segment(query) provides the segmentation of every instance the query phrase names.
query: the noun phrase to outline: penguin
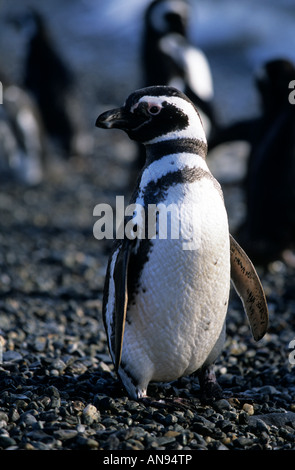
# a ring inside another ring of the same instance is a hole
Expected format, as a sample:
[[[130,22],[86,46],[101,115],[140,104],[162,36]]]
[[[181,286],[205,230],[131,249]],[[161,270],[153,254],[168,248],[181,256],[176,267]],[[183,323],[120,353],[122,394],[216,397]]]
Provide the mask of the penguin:
[[[142,73],[144,86],[161,85],[172,86],[184,92],[198,107],[207,136],[212,136],[216,133],[219,126],[213,102],[214,94],[213,79],[210,66],[204,52],[190,42],[188,33],[190,13],[190,4],[185,0],[153,0],[145,10],[141,50]],[[145,161],[145,148],[139,144],[135,168],[135,172],[141,169]],[[130,179],[133,181],[133,172]]]
[[[142,62],[144,86],[161,85],[173,86],[184,92],[197,106],[205,127],[207,137],[213,132],[217,123],[216,114],[213,103],[214,93],[213,80],[210,66],[205,53],[190,42],[188,33],[190,14],[190,4],[185,0],[153,0],[147,8],[144,17],[144,28],[142,42]]]
[[[77,153],[77,137],[81,124],[77,118],[81,113],[78,101],[74,74],[56,47],[49,33],[44,17],[32,7],[27,12],[9,19],[10,23],[22,30],[27,38],[27,43],[23,70],[22,87],[29,92],[34,99],[39,109],[47,133],[55,147],[64,157],[68,158]]]
[[[96,126],[105,129],[120,129],[126,132],[130,139],[144,144],[146,149],[146,163],[140,173],[130,203],[136,210],[124,220],[124,236],[115,238],[106,273],[103,300],[103,317],[110,354],[116,370],[129,397],[136,400],[147,399],[147,390],[149,382],[169,382],[196,372],[199,376],[202,396],[209,400],[220,395],[221,390],[217,382],[214,370],[214,363],[223,347],[231,277],[242,300],[249,319],[254,338],[258,341],[265,334],[268,322],[268,312],[266,300],[261,283],[251,261],[229,232],[228,223],[221,187],[209,170],[206,161],[207,146],[205,133],[197,108],[187,96],[173,87],[154,86],[137,90],[128,97],[123,107],[105,112],[96,118]],[[172,209],[171,222],[180,219],[181,230],[164,230],[160,218],[166,208]],[[160,210],[154,218],[148,216],[155,208]]]
[[[246,120],[235,122],[221,130],[209,143],[209,150],[222,143],[237,140],[244,140],[250,144],[250,150],[244,184],[246,207],[246,217],[237,234],[238,238],[246,248],[248,253],[254,261],[266,265],[273,260],[281,257],[284,250],[294,246],[295,232],[295,218],[294,214],[295,196],[294,186],[295,176],[295,108],[289,100],[290,89],[288,84],[295,78],[295,68],[292,62],[284,58],[268,60],[255,75],[255,83],[260,96],[261,108],[260,114]]]
[[[0,157],[1,179],[15,180],[19,183],[30,186],[35,186],[42,182],[46,165],[47,153],[46,141],[41,117],[34,102],[28,93],[23,89],[17,85],[11,83],[1,74],[1,82],[3,85],[3,103],[0,107]]]

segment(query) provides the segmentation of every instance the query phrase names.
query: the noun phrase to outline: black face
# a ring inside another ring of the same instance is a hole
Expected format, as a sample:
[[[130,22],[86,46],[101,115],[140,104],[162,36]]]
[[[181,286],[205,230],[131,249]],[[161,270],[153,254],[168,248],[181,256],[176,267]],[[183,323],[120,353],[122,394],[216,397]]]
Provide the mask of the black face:
[[[173,131],[182,130],[188,126],[189,122],[188,116],[180,109],[172,103],[165,101],[165,96],[169,97],[178,96],[185,100],[190,102],[186,96],[177,90],[171,87],[160,87],[150,87],[139,90],[129,96],[124,107],[109,111],[99,116],[96,122],[96,127],[109,128],[116,128],[124,130],[132,140],[140,142],[147,142],[155,138]],[[160,96],[164,97],[161,101],[157,98]],[[147,98],[140,101],[143,97]]]
[[[171,13],[167,13],[165,17],[168,32],[173,32],[178,33],[184,36],[186,36],[186,30],[187,28],[186,19],[180,15],[172,12]]]
[[[160,37],[166,34],[173,33],[177,33],[185,37],[187,33],[188,17],[189,14],[188,9],[188,4],[183,0],[178,0],[179,5],[173,6],[173,2],[165,0],[154,0],[149,6],[146,11],[146,24],[148,29],[152,31],[154,35],[158,35]]]

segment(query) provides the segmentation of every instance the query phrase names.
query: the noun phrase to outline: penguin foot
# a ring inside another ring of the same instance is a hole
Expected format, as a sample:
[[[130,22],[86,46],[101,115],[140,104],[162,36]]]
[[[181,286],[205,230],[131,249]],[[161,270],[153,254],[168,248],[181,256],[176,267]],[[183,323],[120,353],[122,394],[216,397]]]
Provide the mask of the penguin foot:
[[[207,403],[212,401],[217,400],[223,397],[223,393],[222,389],[218,383],[216,377],[215,373],[212,366],[204,369],[199,373],[199,380],[201,392],[201,402]]]

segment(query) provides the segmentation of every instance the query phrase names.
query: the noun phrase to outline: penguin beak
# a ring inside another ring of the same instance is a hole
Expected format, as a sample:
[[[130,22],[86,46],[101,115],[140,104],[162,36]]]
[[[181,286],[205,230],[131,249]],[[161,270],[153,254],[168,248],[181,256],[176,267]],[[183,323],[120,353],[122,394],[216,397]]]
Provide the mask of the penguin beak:
[[[146,114],[138,115],[129,111],[124,107],[114,109],[103,113],[99,116],[96,121],[96,127],[107,129],[111,129],[116,128],[125,131],[132,139],[131,135],[132,131],[136,131],[138,129],[147,121],[148,117]]]
[[[127,114],[124,108],[118,108],[103,113],[99,115],[95,123],[96,127],[107,129],[118,128],[116,129],[128,130],[130,127],[130,119]]]

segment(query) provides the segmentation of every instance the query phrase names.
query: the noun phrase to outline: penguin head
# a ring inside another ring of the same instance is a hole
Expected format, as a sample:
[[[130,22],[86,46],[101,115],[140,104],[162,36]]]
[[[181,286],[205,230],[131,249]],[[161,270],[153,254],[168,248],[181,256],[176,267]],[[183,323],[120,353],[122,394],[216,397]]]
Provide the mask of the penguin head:
[[[280,108],[288,106],[288,95],[290,91],[288,86],[290,81],[295,79],[295,68],[293,63],[286,59],[282,58],[278,58],[266,62],[257,73],[255,79],[258,90],[260,94],[264,111],[269,112],[273,111],[274,112],[278,111]]]
[[[147,9],[145,19],[146,27],[152,31],[157,35],[162,36],[171,33],[177,33],[181,35],[186,36],[189,14],[189,7],[186,0],[154,0]]]
[[[17,15],[12,16],[12,15],[8,17],[8,23],[17,29],[23,32],[26,38],[31,39],[40,35],[45,35],[46,28],[44,19],[40,13],[36,9],[32,8],[28,8],[26,11],[21,13]]]
[[[96,121],[96,126],[102,128],[109,129],[116,128],[125,131],[129,137],[131,139],[144,144],[149,144],[165,140],[180,138],[188,138],[199,139],[206,143],[206,139],[205,134],[199,113],[195,106],[186,95],[175,88],[166,86],[154,86],[137,90],[128,97],[123,107],[111,110],[104,113],[99,116]]]

